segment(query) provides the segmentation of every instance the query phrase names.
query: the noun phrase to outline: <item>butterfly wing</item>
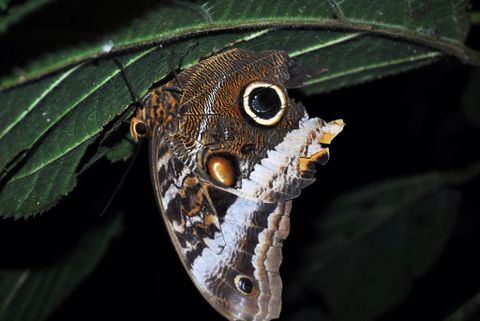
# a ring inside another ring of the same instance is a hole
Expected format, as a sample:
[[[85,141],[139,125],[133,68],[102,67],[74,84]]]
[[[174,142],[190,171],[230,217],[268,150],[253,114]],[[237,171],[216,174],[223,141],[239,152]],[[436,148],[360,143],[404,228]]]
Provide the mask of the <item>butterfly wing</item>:
[[[266,203],[240,197],[204,181],[194,173],[191,168],[178,159],[161,134],[160,130],[156,130],[150,143],[151,172],[157,200],[170,237],[184,266],[197,288],[212,306],[225,317],[230,320],[269,320],[278,318],[281,308],[281,291],[282,285],[278,270],[282,259],[281,249],[283,241],[289,233],[289,217],[291,202]]]
[[[282,259],[281,246],[289,231],[289,216],[292,199],[299,195],[301,190],[314,181],[315,163],[323,163],[328,157],[328,144],[343,128],[343,121],[326,122],[317,118],[309,118],[303,106],[289,98],[285,89],[300,85],[305,75],[283,51],[250,52],[238,49],[232,49],[206,59],[180,73],[178,79],[150,91],[131,123],[133,137],[150,136],[151,174],[156,196],[167,230],[181,261],[197,288],[212,306],[229,320],[264,321],[278,318],[281,308],[281,280],[278,272]],[[255,119],[271,120],[270,116],[262,116],[262,107],[269,111],[270,106],[281,117],[278,122],[269,127]],[[256,107],[257,116],[252,117],[252,103],[258,100]],[[170,89],[182,83],[181,94]],[[231,179],[222,182],[217,173]],[[218,172],[214,169],[218,164],[221,168]]]

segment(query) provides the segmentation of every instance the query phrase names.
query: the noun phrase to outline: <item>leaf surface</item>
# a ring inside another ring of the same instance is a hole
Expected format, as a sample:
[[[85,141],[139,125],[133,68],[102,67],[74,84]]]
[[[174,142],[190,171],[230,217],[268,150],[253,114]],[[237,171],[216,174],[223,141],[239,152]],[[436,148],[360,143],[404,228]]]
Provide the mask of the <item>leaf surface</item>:
[[[323,298],[333,320],[373,320],[403,300],[409,292],[414,280],[422,275],[435,263],[445,246],[459,211],[460,192],[449,185],[457,179],[464,180],[459,173],[452,175],[448,174],[432,173],[366,186],[360,190],[343,195],[324,211],[314,232],[316,238],[306,252],[306,269],[298,274],[303,276],[295,293],[305,293],[305,288]],[[473,171],[474,175],[478,174],[478,169]]]
[[[152,84],[166,77],[184,55],[181,67],[186,68],[200,59],[225,48],[238,47],[253,50],[280,49],[297,58],[312,74],[306,92],[325,92],[408,70],[432,62],[445,55],[452,55],[473,63],[478,56],[462,44],[469,28],[465,9],[467,2],[458,0],[359,1],[233,1],[187,2],[127,1],[120,3],[106,0],[93,2],[55,2],[49,5],[45,17],[62,14],[63,19],[35,19],[44,26],[39,31],[68,26],[65,30],[83,27],[82,31],[71,35],[56,36],[50,45],[51,34],[38,35],[42,46],[32,48],[34,55],[17,59],[24,62],[21,68],[4,70],[0,82],[4,88],[0,93],[2,104],[0,111],[0,217],[28,217],[49,207],[74,188],[78,173],[86,162],[90,164],[106,152],[102,146],[105,136],[119,126],[132,112],[127,108],[134,100],[121,70],[112,58],[122,62],[136,95],[142,96]],[[4,38],[13,48],[21,42],[22,25]],[[81,41],[76,36],[90,32],[102,35],[96,38],[88,36]],[[90,18],[86,27],[84,19],[78,19],[87,12]],[[29,32],[29,42],[38,39]],[[14,61],[4,66],[15,66]]]

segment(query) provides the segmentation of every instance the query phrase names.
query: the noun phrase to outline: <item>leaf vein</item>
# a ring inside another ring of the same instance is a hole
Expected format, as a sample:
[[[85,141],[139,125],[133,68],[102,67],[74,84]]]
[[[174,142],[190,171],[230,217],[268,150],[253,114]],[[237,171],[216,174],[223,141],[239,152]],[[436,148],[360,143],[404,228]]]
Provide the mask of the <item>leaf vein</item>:
[[[6,298],[3,302],[3,303],[0,309],[0,317],[1,317],[13,300],[15,296],[25,282],[28,277],[30,273],[30,271],[29,270],[25,270],[20,276],[15,284],[15,285]]]
[[[424,54],[401,59],[398,59],[394,61],[390,61],[376,64],[372,64],[363,66],[345,71],[336,73],[332,73],[325,76],[307,82],[306,85],[310,85],[317,84],[322,82],[327,81],[333,78],[337,78],[369,70],[383,68],[392,65],[397,65],[406,63],[420,60],[424,60],[436,57],[442,54],[439,52],[430,52],[425,54]]]
[[[14,127],[25,118],[27,114],[31,111],[49,94],[63,81],[84,63],[80,63],[67,71],[56,80],[40,95],[27,107],[23,113],[21,113],[17,119],[9,124],[1,134],[0,132],[0,140]]]

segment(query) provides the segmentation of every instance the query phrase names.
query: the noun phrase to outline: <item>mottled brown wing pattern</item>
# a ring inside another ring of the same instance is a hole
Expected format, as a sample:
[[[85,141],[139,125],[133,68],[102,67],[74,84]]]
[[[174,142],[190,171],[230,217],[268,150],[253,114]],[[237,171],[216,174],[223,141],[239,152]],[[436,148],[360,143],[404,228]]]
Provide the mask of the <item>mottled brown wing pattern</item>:
[[[289,230],[290,201],[275,204],[259,202],[241,198],[199,180],[169,149],[161,134],[155,132],[151,144],[152,177],[158,201],[171,238],[184,266],[204,297],[221,313],[227,318],[233,320],[267,320],[278,317],[281,307],[281,281],[278,270],[282,259],[281,249],[283,240],[287,237]]]
[[[244,178],[248,176],[251,166],[265,156],[267,151],[277,145],[288,132],[296,126],[305,113],[304,107],[289,100],[286,106],[287,111],[274,130],[253,124],[249,125],[240,101],[246,84],[256,81],[267,81],[273,84],[286,84],[290,78],[289,72],[290,58],[283,51],[268,51],[257,53],[242,50],[234,49],[225,53],[213,56],[182,72],[179,76],[179,80],[183,85],[185,89],[179,104],[178,112],[179,116],[178,127],[182,137],[176,143],[184,145],[187,153],[208,157],[208,154],[227,152],[239,162],[240,175]],[[269,68],[265,66],[275,66]]]
[[[257,53],[238,49],[232,49],[203,60],[180,73],[176,79],[149,92],[131,122],[131,132],[135,139],[145,135],[151,138],[150,149],[151,172],[158,203],[170,237],[183,264],[197,288],[212,306],[228,320],[265,321],[277,318],[280,314],[282,284],[279,272],[282,256],[281,247],[289,232],[289,217],[292,199],[298,196],[303,189],[314,181],[315,164],[324,164],[329,156],[328,144],[343,128],[343,121],[325,122],[318,118],[310,119],[303,106],[288,97],[287,88],[298,85],[304,77],[299,66],[284,51],[266,51]]]

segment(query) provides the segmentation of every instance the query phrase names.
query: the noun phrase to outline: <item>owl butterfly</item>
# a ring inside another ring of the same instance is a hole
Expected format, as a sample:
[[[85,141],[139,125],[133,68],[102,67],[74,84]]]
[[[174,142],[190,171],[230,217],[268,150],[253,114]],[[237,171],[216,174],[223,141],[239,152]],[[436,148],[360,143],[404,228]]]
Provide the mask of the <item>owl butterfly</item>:
[[[202,60],[193,66],[179,73],[175,79],[148,92],[131,123],[131,134],[136,140],[144,136],[150,137],[150,157],[151,173],[157,201],[170,237],[187,272],[202,295],[216,310],[229,320],[260,321],[278,318],[280,313],[282,284],[279,269],[282,259],[281,247],[289,232],[289,215],[291,208],[291,200],[299,195],[302,189],[314,182],[315,163],[325,164],[330,154],[326,146],[343,129],[343,122],[339,120],[327,123],[318,118],[309,118],[303,106],[289,98],[286,89],[302,85],[305,75],[300,67],[283,51],[252,52],[238,49],[232,49]]]

